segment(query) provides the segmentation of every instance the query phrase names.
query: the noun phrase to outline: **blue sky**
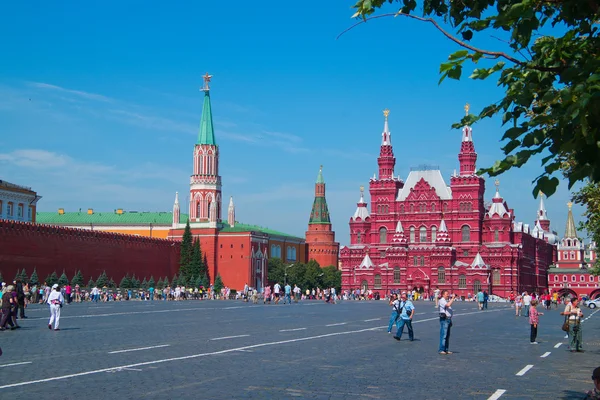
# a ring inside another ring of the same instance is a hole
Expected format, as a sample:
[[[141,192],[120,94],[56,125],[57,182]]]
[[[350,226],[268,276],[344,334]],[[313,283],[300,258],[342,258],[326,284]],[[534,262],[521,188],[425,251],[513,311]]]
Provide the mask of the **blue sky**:
[[[185,205],[195,139],[202,105],[201,76],[207,71],[213,74],[211,97],[217,141],[220,147],[224,199],[234,196],[237,220],[301,235],[307,228],[317,173],[321,163],[327,186],[327,198],[337,240],[346,245],[349,240],[348,222],[356,207],[360,187],[375,173],[383,124],[382,109],[391,109],[389,120],[397,162],[395,172],[405,179],[411,166],[427,163],[439,165],[447,181],[456,167],[461,133],[449,127],[462,117],[464,103],[469,102],[474,113],[503,95],[494,81],[446,81],[438,86],[439,66],[457,47],[429,25],[404,18],[382,19],[359,26],[336,40],[338,34],[352,24],[352,1],[320,2],[314,11],[300,7],[300,3],[265,0],[257,7],[249,7],[247,2],[119,2],[110,0],[99,3],[68,2],[5,3],[0,22],[0,47],[0,179],[33,187],[43,198],[38,205],[40,210],[92,208],[102,210],[171,211],[176,190]],[[501,193],[520,221],[534,222],[538,201],[531,196],[532,181],[539,171],[539,161],[501,176]],[[497,118],[475,125],[473,135],[481,166],[489,165],[501,156],[499,140],[503,130]],[[566,183],[545,203],[554,229],[563,234],[569,197]],[[495,39],[482,36],[474,44],[495,50],[504,50],[505,44]],[[488,178],[486,198],[493,197],[493,179]],[[577,220],[582,210],[574,207]]]

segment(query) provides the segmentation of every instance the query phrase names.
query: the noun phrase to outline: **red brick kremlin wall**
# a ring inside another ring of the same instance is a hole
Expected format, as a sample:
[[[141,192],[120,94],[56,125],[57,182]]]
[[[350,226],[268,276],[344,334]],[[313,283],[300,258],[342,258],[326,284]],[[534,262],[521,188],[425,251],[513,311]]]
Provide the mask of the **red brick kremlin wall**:
[[[77,270],[81,270],[86,283],[92,277],[95,281],[103,271],[118,284],[125,274],[134,275],[140,278],[154,276],[155,281],[166,276],[170,279],[178,272],[180,243],[167,240],[112,233],[27,223],[5,220],[0,220],[0,271],[5,280],[12,280],[18,270],[25,268],[28,275],[36,268],[39,279],[43,280],[54,271],[60,276],[64,270],[70,280]]]

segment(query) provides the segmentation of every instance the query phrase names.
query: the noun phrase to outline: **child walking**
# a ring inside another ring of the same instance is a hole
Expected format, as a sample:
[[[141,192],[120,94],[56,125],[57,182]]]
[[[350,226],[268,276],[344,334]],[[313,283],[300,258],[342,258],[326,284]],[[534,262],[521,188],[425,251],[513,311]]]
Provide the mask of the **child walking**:
[[[531,326],[530,337],[530,344],[539,344],[536,340],[537,336],[538,325],[539,319],[539,315],[543,315],[543,313],[539,313],[536,308],[538,304],[538,300],[532,300],[530,305],[529,314],[529,321]]]

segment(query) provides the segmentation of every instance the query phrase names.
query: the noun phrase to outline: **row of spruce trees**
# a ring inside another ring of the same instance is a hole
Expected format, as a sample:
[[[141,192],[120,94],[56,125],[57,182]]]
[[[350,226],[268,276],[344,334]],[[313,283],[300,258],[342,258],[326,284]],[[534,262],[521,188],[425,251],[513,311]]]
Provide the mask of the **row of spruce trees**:
[[[185,286],[205,287],[209,287],[210,281],[207,258],[202,252],[199,238],[193,238],[190,226],[188,219],[183,235],[180,249],[180,262],[179,275],[183,282],[190,282]],[[218,293],[224,286],[221,276],[218,273],[214,281],[214,290]]]
[[[83,274],[79,270],[70,280],[64,270],[60,278],[55,271],[47,277],[41,282],[35,268],[30,277],[27,273],[25,268],[21,271],[18,271],[13,280],[21,279],[22,283],[27,283],[31,286],[37,285],[45,283],[50,286],[56,283],[63,287],[70,283],[73,286],[78,285],[81,287],[93,288],[94,286],[101,287],[128,289],[146,289],[153,287],[156,289],[162,289],[171,285],[175,286],[198,287],[202,286],[207,288],[210,284],[207,278],[202,278],[198,276],[186,278],[182,275],[174,275],[170,281],[168,277],[160,278],[157,282],[152,275],[148,280],[145,276],[140,282],[139,277],[127,275],[123,277],[118,286],[116,284],[112,277],[109,278],[105,272],[101,273],[95,281],[91,276],[86,286]],[[1,271],[0,273],[0,282],[4,281]]]

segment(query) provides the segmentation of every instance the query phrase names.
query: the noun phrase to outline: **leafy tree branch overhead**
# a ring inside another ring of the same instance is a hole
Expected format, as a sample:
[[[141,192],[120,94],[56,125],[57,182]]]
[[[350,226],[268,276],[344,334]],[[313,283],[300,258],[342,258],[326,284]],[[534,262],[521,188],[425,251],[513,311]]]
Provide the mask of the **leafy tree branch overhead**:
[[[494,75],[505,92],[503,98],[483,108],[478,115],[467,115],[458,123],[452,125],[455,129],[497,115],[501,116],[505,131],[502,138],[504,158],[477,173],[495,176],[515,167],[521,167],[538,154],[541,158],[540,175],[534,178],[535,186],[532,192],[535,197],[540,190],[547,195],[552,195],[558,186],[564,160],[573,160],[575,165],[566,175],[570,189],[575,183],[588,179],[593,182],[600,182],[600,100],[600,41],[598,34],[600,15],[600,0],[423,0],[359,0],[353,7],[357,12],[352,16],[361,20],[341,34],[372,19],[402,17],[414,19],[430,24],[447,38],[462,48],[449,56],[447,61],[440,65],[440,83],[447,78],[459,80],[467,63],[472,66],[471,79],[485,80]],[[510,34],[507,42],[510,50],[506,52],[476,47],[470,43],[476,35],[493,36],[499,32]],[[386,7],[394,7],[394,12],[375,15],[376,10]],[[495,60],[495,64],[489,67],[476,66],[482,60]]]

